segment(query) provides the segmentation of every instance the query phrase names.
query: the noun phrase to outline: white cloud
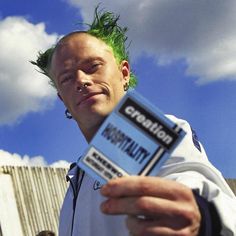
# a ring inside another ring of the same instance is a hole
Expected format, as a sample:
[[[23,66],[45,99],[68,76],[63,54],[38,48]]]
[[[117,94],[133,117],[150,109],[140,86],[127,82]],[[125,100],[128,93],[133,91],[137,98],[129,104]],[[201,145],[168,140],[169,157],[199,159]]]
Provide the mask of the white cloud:
[[[42,75],[37,72],[35,67],[28,62],[31,60],[36,60],[36,56],[40,50],[44,50],[54,44],[59,35],[53,34],[50,35],[45,32],[45,26],[42,22],[36,25],[32,24],[22,17],[8,17],[0,21],[0,99],[0,125],[13,123],[21,117],[29,112],[34,112],[41,111],[51,106],[55,98],[55,91],[48,85],[48,81],[45,76]]]
[[[143,52],[149,53],[151,55],[156,57],[157,62],[161,65],[167,64],[179,59],[184,59],[187,64],[186,74],[199,77],[198,83],[205,83],[218,80],[230,79],[231,80],[236,79],[236,4],[236,0],[229,0],[225,1],[217,0],[200,0],[196,1],[182,0],[175,1],[171,0],[136,0],[124,1],[126,0],[115,1],[103,0],[101,7],[121,15],[121,21],[123,25],[129,27],[129,36],[132,41],[132,46],[131,48],[133,56],[137,56]],[[91,22],[93,14],[94,8],[101,0],[82,1],[76,0],[68,0],[70,4],[80,8],[82,16],[86,22]]]
[[[69,168],[71,163],[68,162],[64,160],[60,160],[56,162],[55,162],[50,165],[51,167],[60,168]]]
[[[30,157],[27,155],[22,156],[16,153],[10,153],[6,151],[0,149],[0,166],[43,166],[48,166],[58,168],[69,168],[70,163],[64,160],[60,160],[50,165],[45,161],[44,157],[40,156]]]
[[[28,155],[24,155],[22,158],[19,154],[13,153],[13,154],[3,150],[0,150],[0,166],[6,165],[17,166],[46,166],[47,164],[43,157],[42,156],[38,156],[30,158]]]

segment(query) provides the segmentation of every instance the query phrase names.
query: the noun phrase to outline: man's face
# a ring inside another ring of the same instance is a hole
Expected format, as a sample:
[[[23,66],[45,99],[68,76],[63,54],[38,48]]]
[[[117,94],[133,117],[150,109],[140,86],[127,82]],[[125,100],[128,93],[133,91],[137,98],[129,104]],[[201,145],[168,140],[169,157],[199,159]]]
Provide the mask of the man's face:
[[[92,36],[85,33],[77,33],[64,39],[57,48],[52,58],[51,73],[58,89],[58,94],[74,118],[82,129],[88,129],[93,126],[99,125],[103,120],[113,109],[122,97],[124,94],[124,84],[129,81],[129,64],[125,61],[118,66],[110,47],[100,40]],[[82,86],[86,83],[86,87]]]

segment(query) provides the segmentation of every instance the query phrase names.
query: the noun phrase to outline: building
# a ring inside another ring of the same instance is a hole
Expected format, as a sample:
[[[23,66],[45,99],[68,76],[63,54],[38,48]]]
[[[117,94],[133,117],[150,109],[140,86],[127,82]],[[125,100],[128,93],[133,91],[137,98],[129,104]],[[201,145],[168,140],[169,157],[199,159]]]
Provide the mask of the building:
[[[231,188],[235,195],[236,195],[236,179],[226,179],[227,182]]]
[[[67,183],[65,177],[68,169],[62,168],[41,167],[3,166],[0,169],[0,236],[34,236],[39,232],[43,230],[53,230],[57,235],[58,223],[58,218],[60,209],[67,187]]]

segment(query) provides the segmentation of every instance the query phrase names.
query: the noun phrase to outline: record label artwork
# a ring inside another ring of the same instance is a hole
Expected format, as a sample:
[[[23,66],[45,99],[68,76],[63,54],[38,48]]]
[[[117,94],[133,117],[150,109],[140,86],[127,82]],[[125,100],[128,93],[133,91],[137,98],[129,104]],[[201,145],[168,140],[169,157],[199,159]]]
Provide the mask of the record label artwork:
[[[163,164],[170,156],[172,152],[181,141],[185,134],[183,130],[167,117],[156,107],[135,91],[127,92],[127,93],[109,116],[105,120],[93,138],[83,156],[78,160],[77,165],[92,177],[104,184],[111,179],[128,175],[156,175]]]

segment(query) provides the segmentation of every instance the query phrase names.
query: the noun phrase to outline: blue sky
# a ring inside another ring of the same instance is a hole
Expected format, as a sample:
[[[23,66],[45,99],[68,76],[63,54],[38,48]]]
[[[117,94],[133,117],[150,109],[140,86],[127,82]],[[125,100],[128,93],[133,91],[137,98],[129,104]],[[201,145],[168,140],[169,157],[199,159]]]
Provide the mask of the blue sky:
[[[235,137],[236,129],[236,28],[236,2],[232,0],[226,1],[205,0],[193,1],[153,0],[145,1],[139,0],[112,2],[108,0],[103,0],[101,6],[116,13],[121,15],[121,24],[129,27],[130,53],[133,68],[139,79],[137,90],[167,114],[173,114],[181,118],[188,120],[196,131],[200,140],[204,146],[210,160],[222,173],[226,177],[236,178],[236,141]],[[81,21],[90,22],[94,8],[99,1],[59,0],[42,1],[22,0],[12,1],[2,0],[0,4],[0,152],[0,163],[11,163],[23,161],[29,164],[51,164],[60,160],[75,161],[86,148],[86,143],[75,123],[66,119],[64,115],[64,106],[57,98],[54,90],[48,86],[46,77],[37,73],[28,61],[35,59],[38,51],[44,50],[54,43],[61,36],[73,30],[80,28],[76,23]]]

